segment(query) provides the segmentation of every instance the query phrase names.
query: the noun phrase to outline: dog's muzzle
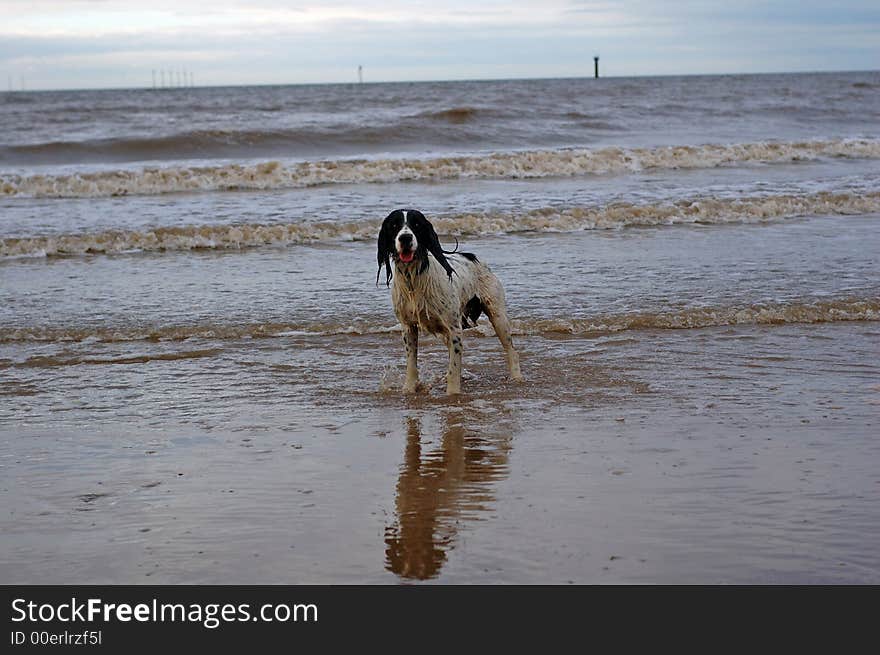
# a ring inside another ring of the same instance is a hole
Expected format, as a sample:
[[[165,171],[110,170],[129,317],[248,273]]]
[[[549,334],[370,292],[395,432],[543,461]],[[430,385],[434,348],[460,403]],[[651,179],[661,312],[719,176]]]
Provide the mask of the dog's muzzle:
[[[405,263],[412,262],[415,256],[414,243],[414,239],[412,234],[405,233],[400,235],[397,237],[398,245],[398,256],[400,260]]]

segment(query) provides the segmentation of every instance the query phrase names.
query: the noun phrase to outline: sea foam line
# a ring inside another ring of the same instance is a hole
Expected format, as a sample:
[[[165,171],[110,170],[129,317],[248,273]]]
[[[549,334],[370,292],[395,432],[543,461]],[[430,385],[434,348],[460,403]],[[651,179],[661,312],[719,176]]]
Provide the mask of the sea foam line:
[[[234,164],[195,167],[185,166],[152,167],[66,174],[0,174],[0,195],[45,198],[105,197],[127,195],[152,195],[187,191],[256,190],[304,187],[327,184],[382,183],[423,180],[533,178],[633,172],[654,169],[711,168],[724,165],[791,162],[825,157],[880,158],[880,141],[871,139],[832,139],[794,142],[768,142],[666,146],[643,148],[616,147],[499,153],[477,156],[438,157],[425,159],[387,159],[318,161],[289,164],[273,161],[250,165]]]
[[[696,307],[670,312],[635,312],[574,318],[520,318],[512,321],[513,332],[518,335],[537,336],[548,334],[567,334],[581,336],[641,330],[710,328],[711,327],[859,321],[880,321],[880,297],[850,298],[815,301],[799,301],[708,307]],[[400,331],[400,325],[386,326],[368,323],[350,324],[311,323],[307,324],[256,323],[244,325],[221,324],[171,325],[148,327],[0,327],[0,343],[31,342],[124,342],[139,341],[170,342],[192,340],[225,341],[260,338],[321,337],[341,335],[376,335]],[[484,317],[471,333],[487,337],[494,335],[490,326]],[[92,357],[87,363],[104,363]],[[130,363],[138,363],[142,357],[134,357]],[[201,356],[208,350],[191,351]]]
[[[476,236],[530,232],[566,232],[586,230],[695,223],[712,224],[739,222],[759,222],[795,216],[867,214],[880,211],[880,192],[854,194],[821,192],[807,195],[784,194],[760,197],[734,198],[701,197],[677,201],[640,204],[621,202],[596,207],[543,208],[520,214],[497,212],[472,213],[432,217],[432,222],[439,233],[448,237]],[[0,239],[0,258],[21,257],[45,257],[92,254],[117,254],[141,251],[151,252],[211,249],[240,249],[261,246],[376,239],[380,223],[378,219],[270,224],[210,225],[160,227],[139,231],[110,230],[105,232],[47,236],[11,237]]]

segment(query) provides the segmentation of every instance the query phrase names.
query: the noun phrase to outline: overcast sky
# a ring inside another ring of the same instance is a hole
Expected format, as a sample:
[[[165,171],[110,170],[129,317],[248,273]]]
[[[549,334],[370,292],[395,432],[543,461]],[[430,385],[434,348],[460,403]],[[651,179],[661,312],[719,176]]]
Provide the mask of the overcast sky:
[[[296,83],[357,81],[357,65],[364,65],[364,81],[379,81],[581,76],[592,74],[592,56],[599,53],[603,76],[675,74],[880,69],[880,0],[665,0],[601,0],[597,2],[568,0],[461,0],[425,2],[358,0],[288,2],[277,0],[0,0],[0,85],[33,89],[150,86],[153,72],[190,70],[197,85]]]

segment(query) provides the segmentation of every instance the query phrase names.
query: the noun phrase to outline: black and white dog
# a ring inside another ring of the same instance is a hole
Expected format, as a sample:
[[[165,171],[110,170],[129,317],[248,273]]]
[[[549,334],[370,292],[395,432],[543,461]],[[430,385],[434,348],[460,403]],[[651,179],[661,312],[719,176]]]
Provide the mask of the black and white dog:
[[[378,260],[377,285],[382,266],[386,267],[386,286],[392,286],[392,300],[395,313],[402,327],[407,358],[406,376],[403,392],[414,393],[419,386],[417,365],[419,328],[441,336],[450,351],[447,378],[447,394],[461,393],[462,329],[476,323],[482,312],[488,316],[505,351],[510,375],[514,380],[522,381],[518,355],[512,343],[503,287],[494,274],[474,254],[444,251],[432,225],[420,211],[410,209],[393,211],[384,220],[378,238]]]

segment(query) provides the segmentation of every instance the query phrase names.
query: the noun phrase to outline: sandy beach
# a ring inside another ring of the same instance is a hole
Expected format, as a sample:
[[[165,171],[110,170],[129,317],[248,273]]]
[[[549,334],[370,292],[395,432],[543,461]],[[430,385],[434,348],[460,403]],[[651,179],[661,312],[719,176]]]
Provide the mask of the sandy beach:
[[[0,579],[9,584],[545,583],[880,584],[880,194],[879,74],[861,73],[394,84],[5,94],[0,116],[11,129],[0,145]],[[503,354],[485,318],[464,336],[464,394],[445,396],[446,349],[435,338],[424,339],[419,360],[425,392],[403,395],[404,352],[387,288],[376,282],[376,233],[383,217],[398,206],[419,208],[435,223],[445,246],[476,253],[503,282],[526,383],[507,380]]]
[[[448,401],[438,383],[426,397],[407,400],[392,392],[314,387],[312,403],[287,405],[276,398],[229,422],[210,419],[144,430],[133,423],[90,430],[22,430],[12,443],[16,458],[4,457],[4,495],[15,500],[4,515],[3,579],[13,583],[390,583],[425,579],[453,583],[861,583],[878,581],[877,441],[873,438],[880,406],[876,326],[856,323],[814,326],[808,338],[795,326],[645,332],[634,337],[522,339],[521,348],[533,381],[522,388],[504,381],[496,345],[487,338],[472,339],[471,357],[481,362],[481,372],[467,379],[468,394]],[[395,348],[396,338],[356,338],[357,368],[369,368],[369,353]],[[182,402],[190,384],[181,380],[168,394]],[[335,352],[339,344],[311,341],[310,350]],[[442,363],[439,344],[427,352],[427,361]],[[818,344],[824,354],[804,357],[804,348]],[[181,414],[200,415],[197,406],[178,407]]]

